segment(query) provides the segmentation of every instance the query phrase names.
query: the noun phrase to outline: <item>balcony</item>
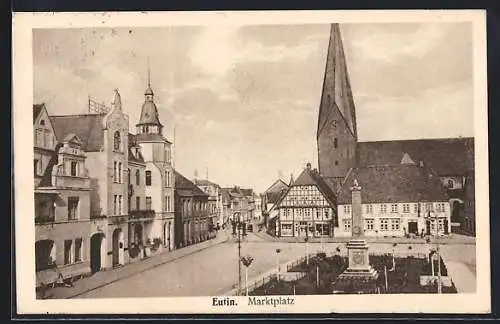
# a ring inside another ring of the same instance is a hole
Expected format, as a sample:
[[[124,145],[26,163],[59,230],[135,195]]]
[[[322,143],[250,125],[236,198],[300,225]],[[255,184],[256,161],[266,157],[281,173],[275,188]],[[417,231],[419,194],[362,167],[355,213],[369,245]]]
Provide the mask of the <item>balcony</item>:
[[[119,225],[124,223],[128,220],[127,219],[126,215],[115,215],[113,216],[108,216],[108,223],[112,225]]]
[[[129,220],[149,220],[154,218],[155,216],[155,211],[153,210],[134,210],[130,212]]]

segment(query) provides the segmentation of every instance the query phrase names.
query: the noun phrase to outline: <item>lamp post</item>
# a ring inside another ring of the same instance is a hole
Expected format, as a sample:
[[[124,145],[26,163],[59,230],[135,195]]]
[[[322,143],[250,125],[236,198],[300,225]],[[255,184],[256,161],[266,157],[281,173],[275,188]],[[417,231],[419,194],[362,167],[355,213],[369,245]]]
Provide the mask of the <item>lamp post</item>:
[[[439,235],[439,228],[438,217],[437,213],[434,213],[435,218],[436,234],[436,252],[438,260],[438,276],[437,289],[437,293],[440,294],[442,293],[441,274],[441,259],[440,254]],[[429,213],[430,215],[430,210]]]
[[[277,278],[279,282],[280,279],[280,268],[279,255],[281,251],[282,250],[278,248],[276,249],[277,261]]]
[[[233,219],[237,217],[236,225],[237,229],[238,252],[238,294],[236,295],[239,295],[241,291],[241,235],[240,216],[241,215],[238,211],[233,214]]]
[[[249,255],[246,256],[241,258],[241,261],[245,267],[245,280],[246,296],[248,296],[248,268],[251,264],[253,260],[253,257]]]

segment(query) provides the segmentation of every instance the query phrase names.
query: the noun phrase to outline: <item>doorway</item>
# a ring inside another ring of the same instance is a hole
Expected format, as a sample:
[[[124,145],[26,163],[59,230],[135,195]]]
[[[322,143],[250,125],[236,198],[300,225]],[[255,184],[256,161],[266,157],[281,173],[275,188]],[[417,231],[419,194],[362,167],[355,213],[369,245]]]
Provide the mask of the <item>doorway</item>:
[[[94,273],[100,271],[102,267],[102,253],[101,255],[103,239],[104,235],[101,233],[96,233],[91,237],[90,244],[91,245],[90,250],[91,254],[90,258],[91,264],[91,272]]]
[[[123,265],[123,234],[121,229],[118,228],[113,231],[112,244],[112,257],[113,267],[120,266],[118,265]]]
[[[413,234],[418,235],[418,223],[415,221],[412,221],[408,222],[408,230],[409,234]]]

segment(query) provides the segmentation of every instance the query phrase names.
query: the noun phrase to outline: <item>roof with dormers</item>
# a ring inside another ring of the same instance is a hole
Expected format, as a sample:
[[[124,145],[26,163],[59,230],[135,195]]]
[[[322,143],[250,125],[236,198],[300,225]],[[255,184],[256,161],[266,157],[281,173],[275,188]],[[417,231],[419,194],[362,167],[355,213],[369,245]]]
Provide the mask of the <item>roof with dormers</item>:
[[[106,114],[84,114],[80,115],[72,115],[50,116],[51,121],[55,132],[56,138],[61,143],[68,134],[73,133],[82,141],[82,149],[87,152],[100,151],[104,143],[104,137],[102,127],[102,121]]]
[[[351,204],[351,189],[356,179],[361,187],[361,198],[363,203],[397,203],[425,201],[448,201],[449,198],[446,190],[436,173],[428,167],[411,164],[401,164],[397,165],[385,165],[351,169],[343,183],[337,198],[338,204]]]
[[[474,170],[474,138],[450,138],[448,139],[397,140],[393,141],[360,142],[357,144],[358,156],[358,167],[363,167],[381,165],[398,165],[402,161],[403,157],[408,157],[418,165],[421,161],[427,166],[431,168],[440,176],[451,175],[464,175],[469,171]]]

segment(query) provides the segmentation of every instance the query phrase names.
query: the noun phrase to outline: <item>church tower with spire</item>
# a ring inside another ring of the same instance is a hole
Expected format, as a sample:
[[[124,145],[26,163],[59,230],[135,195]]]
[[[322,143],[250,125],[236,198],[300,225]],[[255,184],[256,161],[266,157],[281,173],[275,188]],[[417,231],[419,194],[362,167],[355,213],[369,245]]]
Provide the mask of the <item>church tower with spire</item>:
[[[357,137],[356,118],[354,102],[349,78],[346,63],[340,29],[338,24],[332,24],[330,34],[322,92],[319,111],[317,130],[317,142],[319,170],[322,175],[337,184],[343,180],[350,168],[355,167]]]
[[[174,248],[174,174],[171,159],[171,147],[172,143],[165,138],[163,134],[163,125],[160,121],[158,109],[154,101],[154,93],[151,86],[151,81],[148,61],[148,74],[147,87],[144,93],[145,98],[141,109],[141,113],[139,121],[136,125],[136,133],[135,138],[136,142],[141,148],[142,155],[146,164],[146,173],[144,178],[146,199],[145,205],[147,209],[155,210],[155,218],[149,231],[149,240],[160,238],[165,248],[170,250]]]

